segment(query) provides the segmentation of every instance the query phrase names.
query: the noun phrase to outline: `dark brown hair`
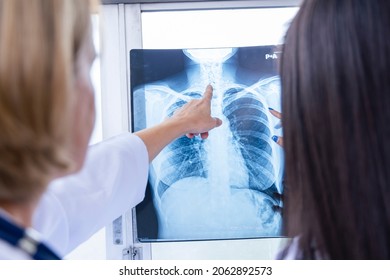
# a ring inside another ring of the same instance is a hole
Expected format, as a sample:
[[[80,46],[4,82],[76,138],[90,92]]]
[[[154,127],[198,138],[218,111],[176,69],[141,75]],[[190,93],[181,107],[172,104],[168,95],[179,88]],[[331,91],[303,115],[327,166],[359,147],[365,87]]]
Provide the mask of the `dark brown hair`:
[[[283,53],[281,72],[283,96],[282,101],[286,162],[285,219],[284,231],[289,236],[299,236],[299,246],[302,258],[308,259],[318,257],[336,259],[390,259],[390,0],[309,0],[304,2],[287,33]]]

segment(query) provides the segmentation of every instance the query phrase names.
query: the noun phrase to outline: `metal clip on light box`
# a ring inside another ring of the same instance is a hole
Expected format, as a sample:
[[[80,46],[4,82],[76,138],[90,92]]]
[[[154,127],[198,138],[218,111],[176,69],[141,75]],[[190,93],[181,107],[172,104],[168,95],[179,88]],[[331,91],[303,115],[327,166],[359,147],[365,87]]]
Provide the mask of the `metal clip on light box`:
[[[122,252],[123,259],[126,260],[142,260],[142,248],[140,247],[134,247],[130,246],[129,248],[125,248]]]

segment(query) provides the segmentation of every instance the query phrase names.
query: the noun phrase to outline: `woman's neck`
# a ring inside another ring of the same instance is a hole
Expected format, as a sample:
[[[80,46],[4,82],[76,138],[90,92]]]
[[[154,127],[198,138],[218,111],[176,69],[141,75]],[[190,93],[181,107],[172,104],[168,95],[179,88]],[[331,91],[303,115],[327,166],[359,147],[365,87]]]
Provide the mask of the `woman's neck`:
[[[0,202],[0,209],[3,209],[12,219],[16,224],[25,228],[30,227],[31,228],[33,215],[38,203],[38,200],[33,199],[35,200],[13,203],[15,202]]]

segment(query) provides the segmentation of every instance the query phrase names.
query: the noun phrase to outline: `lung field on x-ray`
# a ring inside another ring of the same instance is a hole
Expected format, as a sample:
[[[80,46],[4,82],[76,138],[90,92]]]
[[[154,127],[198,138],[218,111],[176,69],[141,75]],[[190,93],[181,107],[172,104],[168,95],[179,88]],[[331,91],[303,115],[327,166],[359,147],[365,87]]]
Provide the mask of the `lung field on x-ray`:
[[[275,47],[253,47],[249,48],[198,50],[133,50],[131,54],[132,88],[132,117],[134,131],[152,126],[173,115],[175,111],[192,99],[201,98],[208,83],[213,85],[212,115],[222,119],[224,125],[210,132],[209,139],[180,137],[167,146],[151,164],[147,196],[144,202],[136,208],[138,235],[139,240],[189,240],[208,239],[249,238],[280,235],[281,225],[281,215],[277,210],[281,205],[277,194],[282,193],[283,155],[281,149],[270,139],[274,135],[281,135],[282,131],[278,126],[279,121],[270,115],[268,107],[280,110],[280,84],[275,65]]]
[[[241,88],[234,88],[228,90],[225,94],[223,102],[223,112],[229,122],[230,130],[232,131],[234,140],[232,144],[241,152],[248,172],[249,178],[248,184],[249,188],[261,191],[267,190],[275,181],[275,176],[272,161],[272,149],[270,143],[271,136],[268,118],[263,103],[257,99],[255,95]],[[240,97],[237,93],[243,93]]]
[[[161,198],[165,191],[176,182],[184,178],[197,177],[206,178],[208,177],[207,166],[207,158],[203,140],[196,138],[190,139],[186,137],[181,137],[170,144],[163,152],[165,160],[161,162],[161,169],[159,177],[159,181],[157,187],[157,195]],[[167,116],[171,117],[175,111],[187,102],[180,98],[168,107]],[[194,98],[201,98],[201,94],[195,92],[187,93],[187,96]]]

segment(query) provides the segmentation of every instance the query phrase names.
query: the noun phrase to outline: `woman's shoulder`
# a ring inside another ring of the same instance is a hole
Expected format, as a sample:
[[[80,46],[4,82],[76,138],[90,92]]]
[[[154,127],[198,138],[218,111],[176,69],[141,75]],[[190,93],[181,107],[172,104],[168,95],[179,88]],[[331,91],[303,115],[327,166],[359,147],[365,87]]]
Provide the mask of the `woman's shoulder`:
[[[282,250],[277,254],[276,259],[279,260],[291,260],[302,259],[302,254],[299,248],[299,237],[294,237],[296,238],[292,238]]]
[[[281,260],[301,260],[305,259],[318,260],[330,259],[328,254],[321,252],[318,248],[315,241],[312,241],[309,243],[310,245],[307,251],[308,253],[304,254],[304,252],[300,243],[302,243],[302,238],[298,236],[299,237],[292,238],[284,248],[277,254],[276,259]]]

